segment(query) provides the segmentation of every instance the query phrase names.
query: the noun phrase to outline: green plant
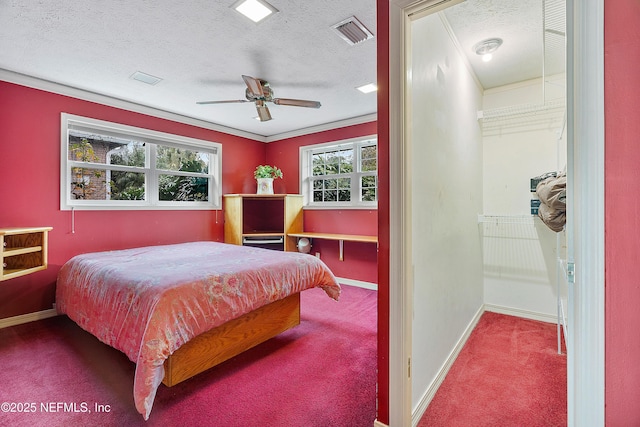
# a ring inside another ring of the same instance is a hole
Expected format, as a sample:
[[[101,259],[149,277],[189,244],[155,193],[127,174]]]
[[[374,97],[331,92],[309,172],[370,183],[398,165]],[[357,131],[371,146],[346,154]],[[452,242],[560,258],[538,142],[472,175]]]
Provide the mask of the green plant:
[[[255,168],[254,175],[255,179],[262,178],[282,178],[283,174],[281,170],[275,166],[265,165],[260,165]]]
[[[72,170],[71,194],[77,199],[90,199],[92,195],[96,190],[96,184],[103,184],[105,181],[99,182],[99,179],[103,177],[104,172],[98,169],[94,169],[81,167],[73,167]],[[81,162],[99,162],[100,158],[96,153],[90,141],[86,137],[70,144],[70,156],[75,160]]]

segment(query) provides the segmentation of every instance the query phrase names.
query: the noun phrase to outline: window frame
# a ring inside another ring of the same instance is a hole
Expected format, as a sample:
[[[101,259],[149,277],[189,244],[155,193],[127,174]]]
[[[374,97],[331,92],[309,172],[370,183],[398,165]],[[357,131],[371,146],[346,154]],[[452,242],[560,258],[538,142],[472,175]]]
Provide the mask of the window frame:
[[[60,210],[203,210],[222,209],[222,143],[191,138],[183,136],[65,113],[61,113]],[[108,171],[125,171],[145,174],[145,190],[146,200],[89,200],[75,199],[71,196],[72,172],[73,167],[86,167]],[[69,159],[69,136],[71,131],[90,132],[102,135],[145,142],[145,167],[116,165],[105,163],[80,162]],[[209,180],[208,201],[160,201],[158,195],[158,177],[161,173],[179,176],[194,176],[205,177]],[[155,169],[155,152],[157,146],[167,146],[196,151],[209,154],[208,174],[180,171]]]
[[[308,209],[377,209],[379,192],[378,183],[378,141],[377,134],[317,144],[308,145],[300,147],[300,190],[303,197],[303,206]],[[335,177],[351,177],[351,201],[319,202],[313,202],[313,187],[312,183],[313,165],[312,158],[314,154],[343,149],[353,148],[353,171],[348,174],[331,175]],[[360,170],[362,163],[360,156],[361,148],[370,145],[376,145],[376,168],[375,172],[368,171],[364,172]],[[376,176],[376,201],[361,201],[361,180],[362,176]]]

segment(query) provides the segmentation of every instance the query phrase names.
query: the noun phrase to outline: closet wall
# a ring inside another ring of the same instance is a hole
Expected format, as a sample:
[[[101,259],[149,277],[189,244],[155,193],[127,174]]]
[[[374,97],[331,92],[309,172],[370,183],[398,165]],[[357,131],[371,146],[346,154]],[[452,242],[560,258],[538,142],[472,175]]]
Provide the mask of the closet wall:
[[[537,197],[530,190],[530,179],[547,172],[561,170],[566,166],[566,133],[562,132],[564,121],[564,75],[548,77],[543,91],[543,79],[536,79],[483,91],[483,113],[488,119],[480,120],[483,134],[483,216],[479,217],[483,246],[484,274],[484,301],[487,309],[552,322],[557,320],[557,300],[556,273],[558,244],[562,251],[565,240],[563,231],[558,243],[557,236],[538,218],[531,215],[531,199]]]
[[[429,400],[428,396],[444,364],[482,306],[483,271],[480,239],[476,217],[482,210],[482,138],[476,115],[482,107],[481,89],[465,66],[438,14],[433,14],[413,22],[411,27],[412,51],[412,78],[410,91],[411,119],[410,152],[405,155],[411,170],[407,183],[411,188],[411,247],[413,274],[413,301],[412,364],[412,412],[421,412],[418,406]]]

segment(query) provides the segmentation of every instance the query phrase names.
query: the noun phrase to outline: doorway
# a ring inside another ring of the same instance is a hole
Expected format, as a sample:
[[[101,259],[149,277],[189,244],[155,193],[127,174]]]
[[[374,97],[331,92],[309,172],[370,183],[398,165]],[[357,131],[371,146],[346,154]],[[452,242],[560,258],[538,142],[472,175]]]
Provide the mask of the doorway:
[[[602,46],[602,16],[601,7],[576,4],[569,0],[567,6],[569,23],[567,32],[569,61],[567,70],[570,83],[568,92],[567,115],[569,194],[576,207],[572,214],[575,224],[590,224],[590,226],[570,231],[567,238],[578,244],[571,260],[576,262],[576,276],[583,269],[592,268],[594,276],[581,275],[583,281],[592,283],[594,287],[573,294],[576,300],[569,313],[573,334],[570,346],[577,354],[569,358],[569,425],[581,419],[603,419],[603,361],[599,358],[604,348],[602,337],[597,328],[589,330],[591,325],[602,325],[603,320],[598,313],[590,315],[581,308],[588,304],[602,310],[603,271],[601,234],[603,195],[591,193],[590,199],[586,200],[575,193],[577,188],[583,188],[590,179],[598,190],[603,180],[601,168],[586,174],[587,164],[603,161],[599,153],[603,147],[602,116],[602,97],[598,100],[596,95],[602,87],[602,76],[576,73],[588,66],[602,68],[602,49],[588,48],[588,37],[596,38]],[[396,302],[407,301],[414,307],[413,285],[413,266],[392,257],[390,267],[393,282],[395,277],[404,285],[397,289],[391,289],[391,304],[390,327],[391,332],[390,373],[391,396],[400,396],[390,401],[390,419],[399,420],[406,426],[407,415],[414,410],[405,398],[412,395],[411,388],[412,378],[394,378],[394,373],[404,372],[406,359],[415,344],[411,332],[413,313],[408,316]],[[393,204],[391,208],[392,224],[391,234],[400,233],[404,236],[411,236],[411,225],[412,189],[408,184],[412,178],[401,172],[394,175],[393,171],[404,171],[407,159],[412,157],[411,146],[405,142],[411,138],[409,114],[411,103],[407,101],[404,113],[392,118],[401,122],[402,131],[390,136],[404,142],[390,151],[391,175],[398,180],[402,202],[395,214]],[[400,10],[391,13],[391,42],[393,50],[394,32],[410,27],[411,15],[417,8],[400,6]],[[585,366],[589,366],[602,375],[595,375],[595,390],[576,389],[575,385],[584,383]],[[399,252],[411,253],[412,246],[408,237],[395,244]],[[393,112],[394,89],[411,96],[405,90],[412,81],[404,81],[392,89],[391,103]],[[433,72],[433,79],[442,78],[445,71],[442,66]],[[409,39],[395,41],[410,50]],[[574,141],[577,134],[584,137],[577,147]],[[580,260],[593,259],[595,264],[584,265]],[[586,87],[589,82],[596,90],[590,94]],[[589,26],[593,29],[589,36],[582,30]],[[427,2],[421,6],[423,10],[436,2]],[[588,112],[590,106],[598,111],[596,115]],[[595,206],[601,207],[590,212],[584,211]],[[394,350],[394,342],[400,345]]]

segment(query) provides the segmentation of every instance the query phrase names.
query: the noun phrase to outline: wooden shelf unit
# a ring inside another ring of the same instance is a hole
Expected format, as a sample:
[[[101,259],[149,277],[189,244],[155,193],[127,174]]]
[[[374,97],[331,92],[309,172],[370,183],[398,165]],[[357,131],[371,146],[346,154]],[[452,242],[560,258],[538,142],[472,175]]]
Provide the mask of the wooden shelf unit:
[[[294,194],[276,194],[272,195],[256,194],[231,194],[223,196],[224,204],[224,238],[226,243],[242,245],[248,240],[252,239],[259,241],[282,239],[282,244],[278,247],[285,251],[297,251],[297,239],[291,233],[302,232],[303,224],[302,204],[303,200],[302,195]]]
[[[11,279],[33,273],[47,268],[48,258],[48,232],[52,230],[52,227],[26,227],[24,228],[0,228],[0,246],[2,249],[0,256],[0,281]]]

